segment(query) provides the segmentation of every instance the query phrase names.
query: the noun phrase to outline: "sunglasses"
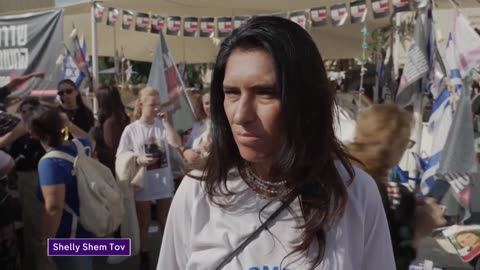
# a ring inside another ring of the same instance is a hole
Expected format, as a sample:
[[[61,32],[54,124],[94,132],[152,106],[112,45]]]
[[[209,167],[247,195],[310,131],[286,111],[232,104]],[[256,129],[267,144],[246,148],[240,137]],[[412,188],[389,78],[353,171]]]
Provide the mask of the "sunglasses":
[[[56,93],[60,96],[62,96],[66,94],[68,95],[73,93],[74,89],[71,88],[69,89],[60,90]]]

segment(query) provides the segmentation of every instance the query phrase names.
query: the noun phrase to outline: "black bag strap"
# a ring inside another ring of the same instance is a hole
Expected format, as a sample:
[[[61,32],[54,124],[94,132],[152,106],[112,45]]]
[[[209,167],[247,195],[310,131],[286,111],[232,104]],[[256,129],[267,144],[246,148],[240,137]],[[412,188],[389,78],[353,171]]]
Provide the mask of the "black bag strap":
[[[268,218],[264,223],[251,234],[250,234],[248,238],[241,243],[236,249],[226,256],[222,262],[214,269],[216,270],[220,270],[222,269],[234,258],[243,251],[246,246],[251,243],[254,239],[258,237],[262,231],[266,229],[281,212],[287,208],[290,204],[297,196],[291,196],[287,201],[283,202],[281,206],[270,216]]]

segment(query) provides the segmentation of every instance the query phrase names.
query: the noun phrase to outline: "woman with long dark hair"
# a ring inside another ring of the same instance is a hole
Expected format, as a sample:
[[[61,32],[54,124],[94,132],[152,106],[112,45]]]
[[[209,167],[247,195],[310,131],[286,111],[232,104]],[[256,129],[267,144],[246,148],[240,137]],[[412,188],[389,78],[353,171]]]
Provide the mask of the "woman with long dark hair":
[[[334,126],[334,90],[330,88],[322,58],[313,40],[305,30],[290,20],[274,17],[257,17],[250,20],[223,41],[214,66],[211,88],[212,143],[205,170],[193,172],[183,180],[173,200],[164,235],[157,269],[307,269],[382,270],[395,268],[388,227],[378,188],[370,176],[350,164],[349,157],[335,137]]]
[[[66,113],[72,123],[79,127],[86,132],[89,132],[94,125],[94,117],[91,111],[84,103],[80,92],[73,81],[69,79],[66,79],[59,82],[57,88],[57,93],[59,100],[61,104],[59,108],[62,112]]]
[[[98,115],[98,120],[92,133],[96,143],[96,147],[97,157],[100,162],[111,169],[112,172],[115,176],[115,157],[122,133],[125,128],[130,122],[130,120],[126,112],[119,93],[116,87],[108,86],[101,86],[96,91],[96,96],[99,108]]]

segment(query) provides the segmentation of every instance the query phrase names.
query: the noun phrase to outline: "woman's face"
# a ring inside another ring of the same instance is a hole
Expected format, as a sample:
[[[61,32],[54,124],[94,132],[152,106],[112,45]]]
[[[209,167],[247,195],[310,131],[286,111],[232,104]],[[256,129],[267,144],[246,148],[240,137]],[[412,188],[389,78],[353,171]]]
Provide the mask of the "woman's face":
[[[161,103],[160,102],[160,97],[157,95],[153,96],[147,96],[144,100],[142,104],[142,117],[150,118],[154,118],[159,112]]]
[[[207,117],[210,118],[210,94],[206,94],[202,96],[202,103],[203,109]]]
[[[276,156],[281,146],[282,141],[281,110],[281,103],[279,99],[278,88],[276,84],[277,79],[271,55],[263,50],[234,50],[230,56],[226,65],[225,75],[223,83],[225,97],[224,100],[224,109],[230,125],[236,144],[243,159],[250,162],[271,162]]]
[[[58,90],[58,94],[61,98],[63,103],[67,106],[69,107],[73,107],[77,106],[77,104],[76,99],[79,93],[78,92],[74,87],[67,83],[63,83],[61,84],[60,84],[57,90]]]
[[[457,242],[463,247],[470,247],[474,248],[480,245],[480,238],[475,234],[470,232],[466,232],[461,234],[456,237]]]

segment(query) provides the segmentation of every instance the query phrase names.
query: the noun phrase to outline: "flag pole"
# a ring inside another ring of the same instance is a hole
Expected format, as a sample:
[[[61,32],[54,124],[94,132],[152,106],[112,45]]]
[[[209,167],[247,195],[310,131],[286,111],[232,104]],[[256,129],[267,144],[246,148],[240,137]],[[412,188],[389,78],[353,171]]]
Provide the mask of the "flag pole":
[[[414,135],[413,140],[415,141],[415,145],[412,147],[411,152],[419,154],[421,153],[422,138],[423,130],[423,82],[420,84],[421,90],[416,92],[417,97],[414,99],[413,108],[413,116],[415,123],[413,134]],[[409,171],[409,178],[416,178],[418,173],[418,166],[411,164],[415,162],[410,162],[411,165]],[[426,25],[428,19],[426,10],[417,14],[420,16],[423,25]],[[415,188],[417,187],[417,183],[413,180],[409,180],[411,186]]]
[[[98,59],[97,36],[97,29],[95,13],[95,8],[96,2],[95,0],[91,0],[91,45],[92,67],[92,81],[91,83],[92,89],[89,89],[89,93],[93,93],[95,88],[98,86]],[[96,97],[94,95],[93,100],[93,113],[95,117],[96,118],[98,111],[98,105]]]

